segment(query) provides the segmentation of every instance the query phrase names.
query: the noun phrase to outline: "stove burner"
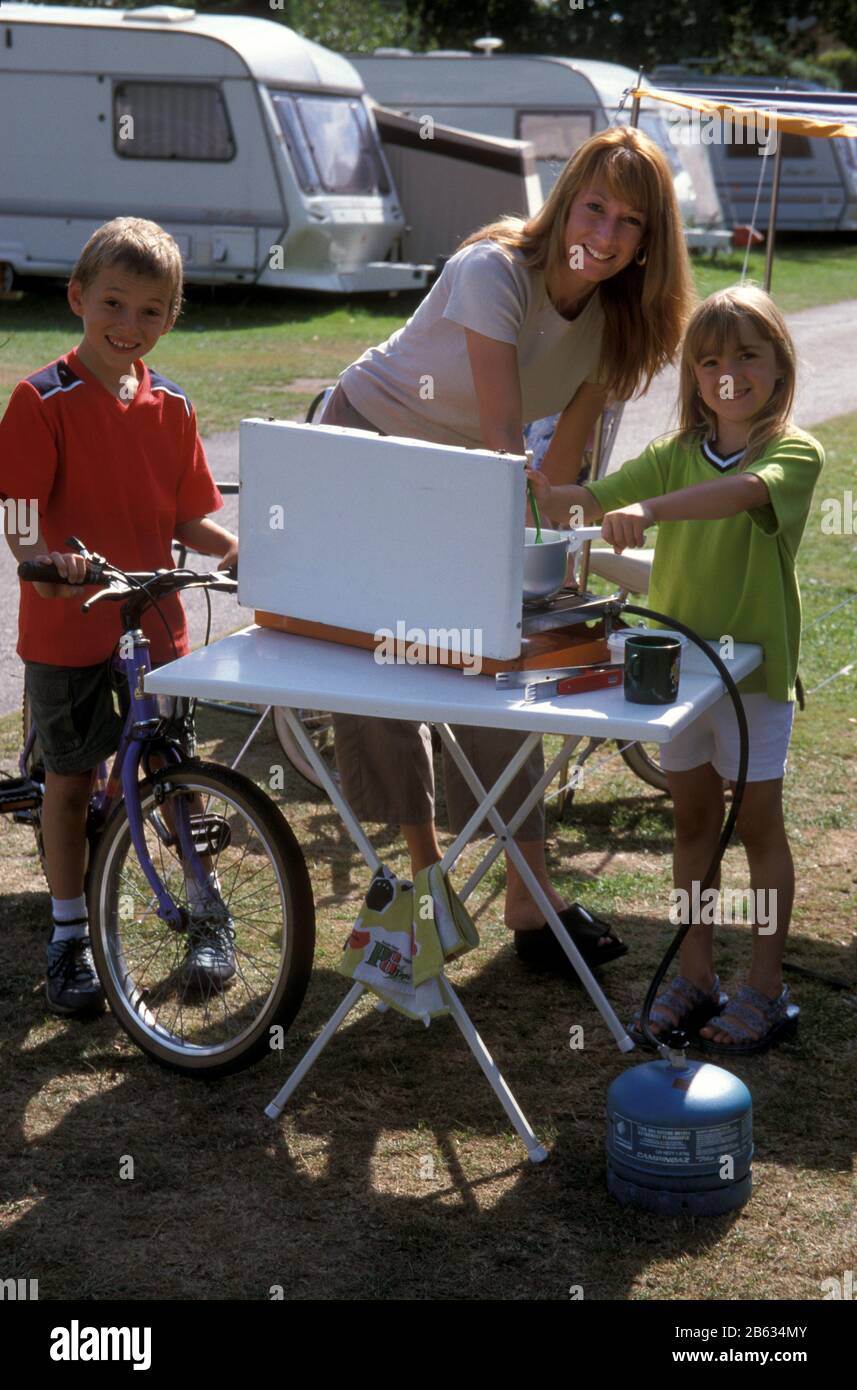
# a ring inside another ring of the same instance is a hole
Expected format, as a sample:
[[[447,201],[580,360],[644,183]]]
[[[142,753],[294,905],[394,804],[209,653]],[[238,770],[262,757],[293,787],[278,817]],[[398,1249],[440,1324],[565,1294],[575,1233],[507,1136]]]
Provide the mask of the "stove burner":
[[[582,598],[578,590],[561,590],[550,598],[541,599],[523,600],[524,610],[531,612],[548,612],[556,610],[562,611],[579,603]]]
[[[575,610],[595,601],[596,596],[589,593],[581,593],[577,590],[561,590],[558,594],[547,600],[527,602],[523,603],[522,626],[522,635],[525,636],[566,626],[573,617]]]

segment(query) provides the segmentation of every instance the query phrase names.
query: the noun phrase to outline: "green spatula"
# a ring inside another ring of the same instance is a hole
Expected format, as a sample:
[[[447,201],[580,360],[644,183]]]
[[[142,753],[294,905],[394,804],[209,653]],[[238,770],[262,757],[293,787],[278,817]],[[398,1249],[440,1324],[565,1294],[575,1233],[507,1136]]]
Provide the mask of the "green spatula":
[[[543,540],[541,530],[541,520],[539,508],[531,482],[528,479],[527,486],[527,492],[530,505],[536,524],[536,531],[535,544],[543,544]]]

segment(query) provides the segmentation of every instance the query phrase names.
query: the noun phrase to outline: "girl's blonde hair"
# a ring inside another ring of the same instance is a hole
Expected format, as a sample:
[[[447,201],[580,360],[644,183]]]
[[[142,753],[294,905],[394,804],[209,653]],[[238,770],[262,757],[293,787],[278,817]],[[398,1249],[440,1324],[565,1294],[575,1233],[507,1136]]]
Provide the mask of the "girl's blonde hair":
[[[87,241],[68,280],[78,280],[84,289],[94,282],[101,270],[116,266],[141,276],[162,280],[168,288],[170,323],[174,322],[181,310],[183,294],[183,269],[180,249],[172,236],[157,224],[149,220],[132,217],[117,217],[98,228]]]
[[[645,224],[638,252],[645,252],[644,265],[633,259],[622,271],[600,283],[600,297],[605,321],[601,347],[600,374],[610,394],[622,401],[647,390],[655,374],[675,357],[695,297],[670,165],[656,144],[638,128],[622,126],[605,129],[587,140],[570,159],[540,210],[528,220],[506,216],[477,230],[460,243],[456,251],[479,240],[492,239],[508,250],[519,248],[529,269],[542,269],[546,282],[553,283],[568,259],[566,224],[572,203],[582,191],[595,186],[645,214]]]
[[[740,340],[741,324],[751,323],[763,340],[773,345],[779,374],[773,393],[763,409],[752,419],[745,453],[740,466],[741,470],[759,458],[771,441],[789,431],[796,384],[796,350],[783,316],[768,294],[758,286],[745,284],[726,288],[713,294],[697,307],[689,321],[683,347],[680,371],[679,433],[687,439],[695,434],[702,438],[716,434],[717,418],[699,395],[694,369],[709,355],[720,355],[727,343]]]

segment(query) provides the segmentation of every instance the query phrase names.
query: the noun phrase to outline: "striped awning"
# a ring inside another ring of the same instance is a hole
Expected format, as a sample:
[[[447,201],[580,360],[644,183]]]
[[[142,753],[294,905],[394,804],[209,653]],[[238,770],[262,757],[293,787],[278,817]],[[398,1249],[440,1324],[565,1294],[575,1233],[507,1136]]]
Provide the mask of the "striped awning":
[[[734,121],[762,119],[777,130],[816,138],[857,137],[857,93],[821,91],[782,91],[754,88],[749,81],[746,86],[723,87],[706,87],[703,83],[678,89],[642,86],[629,89],[629,97],[669,103],[693,111],[732,117]]]

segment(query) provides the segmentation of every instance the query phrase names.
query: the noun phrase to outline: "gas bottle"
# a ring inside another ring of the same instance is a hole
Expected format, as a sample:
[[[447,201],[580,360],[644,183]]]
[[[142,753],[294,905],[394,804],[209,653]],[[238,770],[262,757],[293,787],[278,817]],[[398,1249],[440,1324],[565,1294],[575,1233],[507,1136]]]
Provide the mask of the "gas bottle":
[[[693,1062],[676,1053],[671,1061],[662,1059],[629,1069],[613,1080],[607,1096],[607,1138],[608,1190],[623,1205],[633,1205],[665,1215],[715,1215],[740,1207],[750,1198],[752,1177],[752,1099],[746,1084],[726,1070],[710,1063]]]

